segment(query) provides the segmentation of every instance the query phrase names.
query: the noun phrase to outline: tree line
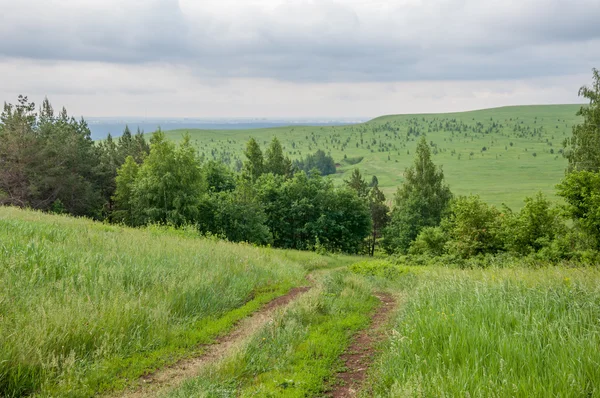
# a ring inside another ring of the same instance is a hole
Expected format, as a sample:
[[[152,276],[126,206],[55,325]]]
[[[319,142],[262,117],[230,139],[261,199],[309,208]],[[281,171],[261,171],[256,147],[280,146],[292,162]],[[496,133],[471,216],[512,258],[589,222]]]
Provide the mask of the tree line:
[[[433,163],[431,146],[423,135],[418,143],[413,166],[405,170],[403,183],[396,192],[390,209],[374,175],[368,184],[357,168],[339,188],[324,175],[335,173],[336,167],[332,157],[320,150],[294,163],[286,155],[276,136],[264,151],[254,139],[247,141],[241,170],[235,171],[220,162],[203,160],[186,135],[178,145],[168,140],[160,129],[147,141],[142,131],[133,134],[127,127],[121,137],[95,143],[85,122],[68,116],[64,108],[56,115],[47,98],[37,112],[33,103],[20,95],[17,105],[5,104],[0,120],[0,203],[92,218],[133,226],[166,224],[178,227],[191,225],[204,235],[212,235],[234,241],[292,249],[375,254],[379,244],[386,253],[436,258],[443,257],[451,261],[505,253],[518,256],[536,256],[551,260],[566,259],[600,250],[600,87],[598,71],[593,69],[593,86],[581,88],[579,94],[590,101],[578,111],[584,122],[574,127],[572,137],[564,142],[564,155],[570,163],[565,177],[556,189],[566,204],[558,207],[540,194],[526,199],[523,209],[516,213],[505,206],[497,208],[484,202],[477,196],[455,197],[445,182],[442,169]]]

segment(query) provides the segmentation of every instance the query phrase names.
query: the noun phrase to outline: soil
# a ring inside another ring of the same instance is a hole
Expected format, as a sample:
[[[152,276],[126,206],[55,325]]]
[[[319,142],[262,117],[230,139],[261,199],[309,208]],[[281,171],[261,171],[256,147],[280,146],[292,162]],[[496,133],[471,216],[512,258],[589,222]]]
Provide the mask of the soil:
[[[351,397],[355,397],[365,381],[369,365],[373,362],[374,357],[376,354],[376,344],[384,338],[383,328],[396,304],[394,297],[390,294],[384,293],[379,293],[375,295],[381,300],[381,304],[371,318],[371,323],[369,328],[358,333],[355,337],[350,346],[341,357],[341,359],[345,365],[345,370],[337,375],[337,382],[328,396],[334,398]]]

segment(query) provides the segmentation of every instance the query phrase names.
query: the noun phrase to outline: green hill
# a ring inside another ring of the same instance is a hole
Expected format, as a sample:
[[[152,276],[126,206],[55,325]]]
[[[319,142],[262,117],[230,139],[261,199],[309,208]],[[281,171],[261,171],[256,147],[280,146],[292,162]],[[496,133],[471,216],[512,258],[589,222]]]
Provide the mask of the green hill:
[[[550,196],[554,196],[554,187],[562,177],[567,162],[561,154],[563,140],[570,136],[572,127],[578,120],[576,113],[581,105],[557,105],[514,106],[455,113],[399,115],[382,116],[362,124],[324,127],[299,126],[246,130],[173,130],[166,133],[170,139],[179,140],[187,131],[205,159],[221,160],[235,167],[243,158],[242,152],[248,139],[253,136],[264,148],[273,136],[278,136],[290,158],[297,159],[320,149],[330,153],[339,165],[337,174],[332,177],[341,184],[354,167],[359,167],[368,180],[373,174],[378,177],[380,185],[390,200],[398,185],[402,183],[404,169],[412,163],[416,142],[423,133],[433,145],[434,161],[442,166],[451,189],[457,194],[477,194],[490,203],[498,204],[505,203],[514,208],[519,208],[524,197],[541,191]]]

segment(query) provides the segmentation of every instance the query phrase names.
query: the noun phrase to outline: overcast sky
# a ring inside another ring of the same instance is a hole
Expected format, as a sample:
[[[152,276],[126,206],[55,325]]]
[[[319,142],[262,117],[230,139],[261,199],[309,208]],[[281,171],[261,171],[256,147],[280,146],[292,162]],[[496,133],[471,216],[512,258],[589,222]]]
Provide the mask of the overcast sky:
[[[600,0],[167,0],[0,0],[0,100],[15,102],[18,94],[26,94],[38,104],[46,95],[55,107],[65,105],[71,114],[87,116],[230,117],[369,117],[383,114],[466,110],[514,104],[579,103],[578,87],[591,82],[591,67],[600,68]]]

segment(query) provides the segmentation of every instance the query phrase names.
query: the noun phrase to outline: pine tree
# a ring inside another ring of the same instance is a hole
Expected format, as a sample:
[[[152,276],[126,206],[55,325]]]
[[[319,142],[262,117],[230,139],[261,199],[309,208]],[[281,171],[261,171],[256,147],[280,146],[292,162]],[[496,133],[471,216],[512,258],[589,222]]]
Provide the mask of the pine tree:
[[[431,150],[426,140],[423,136],[417,146],[417,151],[414,165],[407,169],[404,174],[405,180],[402,186],[398,188],[395,196],[391,222],[384,232],[384,245],[388,252],[400,251],[405,252],[423,227],[438,225],[452,197],[449,187],[444,182],[444,176],[442,170],[434,165],[431,159]]]
[[[287,177],[291,175],[292,169],[292,164],[289,158],[284,155],[282,146],[278,139],[274,137],[271,142],[269,146],[265,152],[264,172],[270,172],[276,175],[281,175]]]
[[[244,163],[243,168],[243,174],[253,182],[254,182],[263,174],[264,170],[264,160],[262,152],[259,145],[255,139],[251,138],[246,145],[246,149],[244,153],[247,159]]]
[[[369,191],[368,186],[366,182],[363,178],[358,168],[355,168],[353,171],[349,180],[344,180],[344,182],[347,186],[355,191],[359,197],[363,198],[367,197]]]

